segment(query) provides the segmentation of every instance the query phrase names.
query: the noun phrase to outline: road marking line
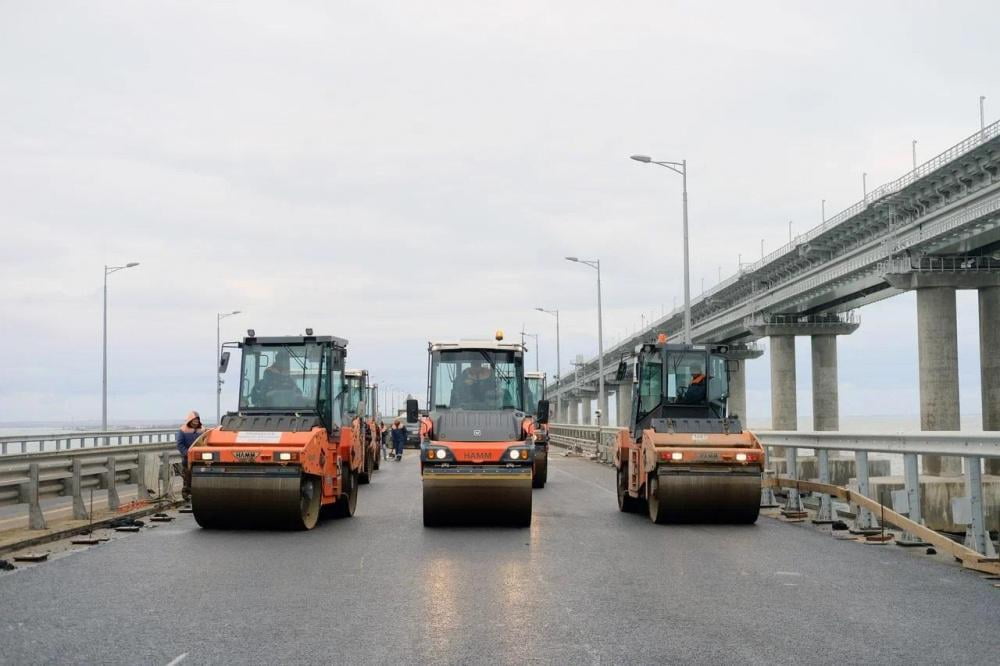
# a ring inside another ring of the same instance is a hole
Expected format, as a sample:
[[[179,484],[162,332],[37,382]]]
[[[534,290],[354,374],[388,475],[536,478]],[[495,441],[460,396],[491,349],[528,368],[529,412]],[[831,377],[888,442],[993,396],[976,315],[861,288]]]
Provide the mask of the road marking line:
[[[182,653],[167,664],[166,666],[175,666],[184,660],[188,655],[188,653]]]
[[[781,571],[777,571],[776,570],[775,575],[794,576],[802,576],[802,573],[797,572]]]

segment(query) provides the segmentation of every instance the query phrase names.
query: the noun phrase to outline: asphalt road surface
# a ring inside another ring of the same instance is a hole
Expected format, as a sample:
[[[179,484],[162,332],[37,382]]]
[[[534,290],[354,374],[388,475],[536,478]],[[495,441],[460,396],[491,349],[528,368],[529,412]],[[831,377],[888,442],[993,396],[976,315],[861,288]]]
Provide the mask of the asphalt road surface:
[[[655,663],[939,663],[996,664],[1000,646],[1000,591],[974,573],[898,547],[864,545],[836,540],[810,526],[786,524],[763,516],[755,526],[654,526],[646,518],[617,512],[611,468],[575,458],[553,457],[547,488],[536,490],[531,528],[423,528],[421,521],[420,488],[415,452],[408,451],[402,463],[385,463],[371,485],[362,487],[356,517],[323,522],[312,532],[215,532],[198,529],[191,516],[26,569],[0,575],[0,663],[245,664],[484,663],[632,664]]]

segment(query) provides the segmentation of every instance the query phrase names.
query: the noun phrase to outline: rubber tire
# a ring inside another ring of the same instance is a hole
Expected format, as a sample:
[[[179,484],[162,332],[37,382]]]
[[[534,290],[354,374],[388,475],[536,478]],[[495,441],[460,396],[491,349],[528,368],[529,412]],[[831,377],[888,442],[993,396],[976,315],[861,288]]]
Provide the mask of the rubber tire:
[[[303,485],[308,484],[312,484],[312,498],[308,500],[304,494],[300,499],[301,523],[295,525],[295,529],[305,530],[309,530],[315,527],[319,519],[321,511],[321,504],[322,486],[319,478],[311,475],[303,475],[301,482]]]
[[[375,467],[374,462],[370,456],[367,447],[364,454],[365,458],[363,469],[358,475],[358,482],[363,485],[371,483],[371,479]]]
[[[373,470],[377,471],[380,469],[381,455],[381,447],[379,446],[376,451],[375,456],[374,454]]]
[[[627,489],[627,472],[624,465],[618,469],[616,474],[617,484],[617,490],[618,506],[620,511],[626,513],[641,513],[645,510],[644,501],[640,498],[635,498],[628,494]]]
[[[352,470],[347,473],[346,478],[348,486],[346,492],[341,494],[338,499],[333,505],[329,505],[329,513],[331,517],[340,518],[346,518],[351,517],[355,514],[357,503],[359,480],[359,474]]]
[[[657,496],[658,486],[658,479],[655,474],[652,474],[647,481],[647,496],[648,514],[651,521],[656,524],[668,524],[667,517],[668,511],[661,511],[661,507],[660,502]]]
[[[539,488],[544,488],[547,481],[547,459],[540,467],[537,473],[533,475],[532,482],[532,488],[538,489]]]

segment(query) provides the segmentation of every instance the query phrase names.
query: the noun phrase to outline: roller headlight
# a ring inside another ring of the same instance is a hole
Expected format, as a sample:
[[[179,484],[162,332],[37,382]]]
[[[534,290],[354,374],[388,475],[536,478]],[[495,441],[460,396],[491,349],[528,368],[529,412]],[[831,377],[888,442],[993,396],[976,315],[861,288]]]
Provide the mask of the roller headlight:
[[[447,452],[443,449],[435,449],[434,457],[439,460],[444,460],[447,456]]]
[[[679,452],[672,452],[671,455],[671,460],[676,461],[684,460],[683,459],[683,453]]]
[[[735,456],[735,460],[738,462],[746,462],[747,460],[747,454],[745,453],[737,453]]]
[[[202,452],[200,455],[200,459],[203,461],[210,461],[214,460],[214,453],[212,452]]]
[[[516,460],[520,458],[521,454],[520,450],[515,449],[510,451],[509,455],[511,459]]]

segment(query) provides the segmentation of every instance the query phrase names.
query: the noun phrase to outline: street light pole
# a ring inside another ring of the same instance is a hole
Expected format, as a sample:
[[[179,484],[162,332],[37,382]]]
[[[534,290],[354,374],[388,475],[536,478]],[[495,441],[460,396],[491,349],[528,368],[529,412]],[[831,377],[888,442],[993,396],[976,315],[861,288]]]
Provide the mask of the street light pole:
[[[981,95],[979,99],[979,104],[981,127],[981,140],[985,140],[985,113],[984,104],[986,97]]]
[[[688,345],[693,343],[691,331],[690,286],[689,253],[688,195],[686,159],[680,162],[656,161],[645,155],[632,155],[631,159],[642,163],[659,165],[669,169],[682,176],[683,227],[684,286],[685,305],[684,310],[684,340]]]
[[[602,417],[606,414],[607,409],[604,382],[603,333],[603,324],[601,283],[600,260],[582,260],[575,257],[565,257],[570,261],[584,264],[593,268],[597,271],[597,293],[598,315],[598,340],[599,344],[598,365],[598,370],[599,374],[598,381],[598,403],[600,412]]]
[[[108,427],[107,418],[107,290],[107,281],[108,275],[121,270],[138,266],[139,262],[130,262],[123,266],[104,266],[103,301],[102,351],[102,431],[107,431]]]
[[[562,381],[561,366],[560,336],[559,321],[559,309],[549,310],[540,307],[536,307],[535,310],[555,316],[556,322],[557,365],[557,375],[560,382]],[[557,397],[557,419],[562,417],[561,398],[561,392]]]
[[[217,333],[216,356],[216,425],[220,425],[221,421],[221,396],[223,381],[221,371],[221,360],[222,356],[221,341],[221,319],[242,313],[238,310],[226,313],[217,313]]]

